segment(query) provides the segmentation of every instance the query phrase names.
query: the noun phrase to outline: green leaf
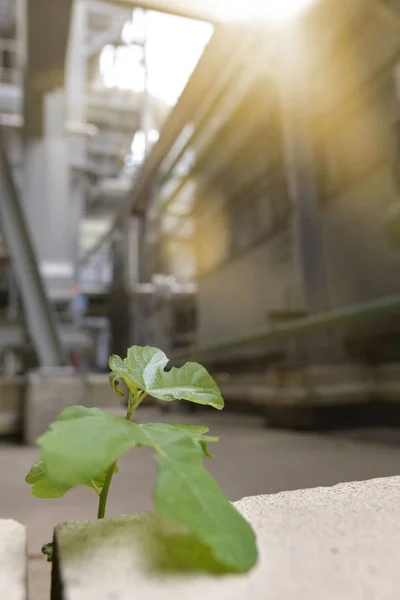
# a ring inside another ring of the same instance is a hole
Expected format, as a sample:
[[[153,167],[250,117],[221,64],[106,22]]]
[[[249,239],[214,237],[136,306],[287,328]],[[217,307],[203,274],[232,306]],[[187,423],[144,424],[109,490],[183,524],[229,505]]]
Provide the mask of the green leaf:
[[[32,494],[37,497],[42,498],[58,498],[62,496],[70,490],[72,486],[58,486],[49,479],[44,468],[44,462],[41,460],[33,464],[30,471],[24,480],[28,483],[32,485]],[[100,477],[84,483],[87,486],[93,488],[96,492],[102,488],[104,484],[106,473],[103,473]],[[118,472],[118,469],[116,465],[114,472]]]
[[[57,489],[67,490],[81,484],[90,485],[93,480],[99,488],[104,484],[104,474],[112,463],[135,446],[150,446],[163,454],[164,447],[189,434],[203,452],[203,446],[199,442],[213,442],[219,439],[201,435],[208,428],[161,424],[138,425],[110,414],[100,409],[70,406],[63,411],[45,434],[36,440],[42,451],[42,459],[47,476]]]
[[[81,407],[69,407],[38,441],[42,450],[43,470],[56,489],[64,489],[98,479],[120,456],[135,446],[150,446],[157,451],[158,477],[154,498],[156,507],[166,518],[185,525],[194,537],[209,545],[218,560],[232,570],[240,572],[245,571],[254,564],[257,556],[254,534],[251,528],[231,504],[202,464],[206,442],[216,440],[204,435],[208,428],[164,423],[138,425],[100,410]],[[34,470],[28,477],[30,482],[38,480],[38,471]]]
[[[41,549],[42,554],[46,556],[47,558],[47,562],[52,562],[53,558],[53,544],[51,541],[50,543],[44,544]]]
[[[134,394],[138,388],[155,398],[167,401],[173,401],[181,399],[222,409],[224,404],[219,388],[205,368],[195,362],[187,363],[179,369],[173,367],[169,372],[163,371],[168,361],[164,352],[155,348],[134,346],[128,350],[128,357],[124,360],[117,356],[112,356],[109,363],[112,370],[110,377],[110,382],[115,392],[119,393],[117,386],[118,377],[123,379]]]
[[[198,364],[191,362],[178,369],[173,367],[170,372],[160,371],[158,372],[156,381],[151,389],[147,390],[153,397],[167,401],[172,401],[182,399],[205,405],[209,405],[220,410],[225,406],[219,389],[214,381],[205,368]]]
[[[193,537],[207,544],[220,562],[234,571],[244,572],[253,567],[257,559],[257,550],[254,532],[246,521],[227,499],[216,482],[202,464],[203,453],[194,440],[187,437],[183,437],[169,446],[166,454],[155,456],[158,467],[158,477],[154,494],[154,500],[157,510],[167,519],[185,525]]]
[[[59,498],[69,491],[70,487],[62,486],[58,486],[51,482],[45,473],[43,461],[38,461],[32,465],[31,469],[25,479],[27,483],[32,485],[32,494],[37,497],[42,498]]]
[[[127,357],[124,361],[118,355],[112,355],[109,360],[109,365],[112,372],[109,377],[113,390],[119,395],[123,396],[118,387],[118,378],[123,379],[130,390],[135,395],[137,392],[137,387],[144,391],[146,390],[146,381],[151,382],[157,369],[162,369],[166,366],[168,359],[162,351],[156,348],[134,346],[128,350]]]
[[[204,454],[203,441],[199,432],[208,428],[171,424],[153,424],[140,425],[148,440],[148,444],[157,450],[158,477],[154,494],[154,500],[157,510],[168,519],[186,526],[192,536],[209,545],[215,556],[221,563],[238,572],[245,572],[253,566],[257,559],[257,550],[254,533],[251,527],[227,499],[217,483],[202,464]]]
[[[123,379],[128,387],[131,393],[135,395],[137,391],[137,385],[131,380],[130,375],[128,369],[121,358],[116,355],[112,355],[109,360],[109,365],[112,372],[110,373],[109,378],[110,383],[112,388],[115,393],[121,397],[125,395],[118,387],[120,379]]]
[[[65,487],[72,487],[82,484],[86,484],[92,480],[97,481],[110,466],[114,462],[123,454],[136,445],[143,444],[145,440],[139,426],[126,420],[96,408],[76,407],[68,407],[50,427],[48,431],[36,441],[42,451],[42,457],[47,475],[56,486]],[[73,414],[82,416],[73,418]]]
[[[139,388],[145,391],[152,387],[154,382],[155,382],[159,371],[163,371],[168,362],[168,359],[164,352],[156,348],[147,346],[146,347],[134,346],[127,351],[127,357],[124,361],[131,376]]]
[[[56,421],[66,421],[70,420],[77,419],[87,416],[97,416],[102,415],[104,411],[98,408],[90,408],[85,406],[79,405],[71,405],[65,409],[57,416]]]
[[[207,445],[207,443],[213,443],[219,441],[219,437],[214,437],[203,435],[209,431],[208,427],[204,426],[184,425],[172,423],[171,426],[178,428],[181,432],[186,434],[191,437],[200,444],[203,451],[204,456],[208,458],[214,458],[214,455],[209,452]]]
[[[216,458],[214,457],[216,456],[209,452],[207,444],[207,442],[203,440],[200,440],[200,445],[203,451],[204,456],[211,459]],[[211,441],[216,441],[214,440],[213,440]],[[208,441],[210,441],[209,439]]]

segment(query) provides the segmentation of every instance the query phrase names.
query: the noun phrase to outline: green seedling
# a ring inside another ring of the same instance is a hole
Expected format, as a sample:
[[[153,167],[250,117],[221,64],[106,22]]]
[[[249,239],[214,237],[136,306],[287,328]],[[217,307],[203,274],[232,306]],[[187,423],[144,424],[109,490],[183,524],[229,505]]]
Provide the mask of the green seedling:
[[[212,457],[207,444],[217,442],[219,438],[207,436],[208,427],[161,423],[138,424],[130,420],[146,395],[167,402],[185,400],[222,410],[224,404],[219,388],[205,368],[196,363],[187,363],[183,367],[164,371],[169,359],[158,348],[133,346],[124,360],[114,354],[109,361],[111,372],[109,376],[111,387],[117,395],[124,396],[118,385],[122,378],[129,392],[127,413],[125,419],[96,408],[71,406],[61,412],[45,434],[38,438],[37,443],[41,450],[41,460],[34,464],[26,478],[27,483],[32,484],[32,493],[39,498],[59,498],[75,486],[87,485],[98,495],[98,519],[104,518],[111,481],[117,470],[117,460],[131,449],[148,446],[155,450],[158,475],[153,495],[156,510],[167,520],[183,525],[191,536],[209,547],[217,561],[228,570],[236,572],[247,572],[257,561],[257,550],[254,532],[247,522],[228,500],[203,463],[204,459]],[[52,547],[47,544],[42,548],[49,561],[52,557]]]

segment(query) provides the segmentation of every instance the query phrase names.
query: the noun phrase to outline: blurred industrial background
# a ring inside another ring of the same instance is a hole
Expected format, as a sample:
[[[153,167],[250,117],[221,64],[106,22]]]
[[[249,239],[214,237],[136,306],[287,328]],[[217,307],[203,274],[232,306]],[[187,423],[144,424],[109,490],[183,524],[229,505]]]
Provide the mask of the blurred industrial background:
[[[44,530],[49,537],[56,521],[94,516],[85,489],[74,492],[56,505],[33,499],[23,479],[36,455],[35,440],[65,405],[81,403],[123,413],[122,401],[113,395],[108,382],[108,355],[123,355],[134,344],[159,346],[177,367],[190,359],[203,363],[217,380],[226,401],[226,412],[205,415],[213,430],[222,435],[221,449],[211,468],[231,498],[398,473],[400,460],[400,0],[42,0],[0,0],[0,428],[3,487],[0,516],[20,519],[29,527],[35,600],[49,597],[38,557]],[[150,493],[132,486],[155,475],[145,454],[142,462],[121,461],[131,478],[120,479],[110,505],[112,514],[151,508]],[[149,398],[137,414],[144,420],[160,418],[161,407]],[[201,424],[204,408],[178,417]]]
[[[234,3],[200,1],[4,0],[0,1],[0,215],[1,219],[0,328],[0,429],[3,434],[19,434],[29,442],[30,396],[39,380],[50,386],[52,377],[79,379],[87,396],[107,386],[107,360],[110,353],[124,354],[132,344],[160,346],[177,366],[187,360],[201,360],[219,381],[229,407],[260,412],[271,426],[316,427],[332,425],[340,412],[341,420],[395,421],[400,389],[400,253],[399,208],[400,88],[399,61],[400,5],[394,0],[310,1]]]
[[[218,379],[229,407],[261,412],[271,425],[294,427],[331,425],[339,410],[343,418],[394,419],[400,390],[400,250],[399,212],[400,84],[399,66],[400,6],[395,0],[353,0],[339,5],[333,0],[252,3],[164,0],[115,0],[0,0],[0,107],[1,141],[0,171],[1,261],[0,286],[0,429],[3,434],[24,432],[34,378],[79,373],[86,387],[107,385],[107,360],[110,353],[122,354],[133,344],[160,346],[177,365],[190,359],[202,361]]]

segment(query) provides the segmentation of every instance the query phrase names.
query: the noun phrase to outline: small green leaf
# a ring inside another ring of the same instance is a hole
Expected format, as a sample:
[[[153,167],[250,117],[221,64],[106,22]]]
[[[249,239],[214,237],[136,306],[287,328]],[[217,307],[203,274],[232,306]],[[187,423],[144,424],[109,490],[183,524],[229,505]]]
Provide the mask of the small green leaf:
[[[179,369],[173,368],[167,373],[164,369],[168,361],[164,352],[155,348],[134,346],[128,350],[127,358],[123,360],[117,356],[112,356],[109,363],[112,370],[110,377],[110,382],[115,392],[120,393],[117,387],[118,377],[123,379],[134,394],[138,388],[155,398],[167,401],[173,401],[181,399],[222,409],[224,404],[219,388],[205,368],[195,362],[187,363]]]
[[[109,360],[109,364],[111,371],[109,378],[110,383],[113,390],[118,396],[123,397],[124,393],[118,388],[120,378],[123,379],[131,392],[131,393],[135,395],[137,391],[137,385],[131,380],[129,372],[124,362],[120,357],[116,355],[112,355]]]
[[[123,379],[130,390],[135,395],[137,392],[137,387],[144,391],[146,390],[146,382],[149,383],[153,380],[158,369],[162,369],[166,366],[168,359],[162,351],[156,348],[134,346],[128,350],[126,359],[122,360],[119,356],[115,355],[111,356],[109,360],[109,365],[112,372],[109,377],[113,389],[118,395],[123,396],[118,387],[118,378]]]
[[[204,426],[185,425],[175,424],[169,424],[174,427],[178,428],[181,432],[186,434],[191,437],[200,444],[203,451],[205,457],[210,458],[214,458],[214,455],[210,453],[208,449],[207,444],[217,442],[219,441],[219,437],[214,437],[203,435],[209,431],[208,427]]]
[[[173,367],[169,372],[159,371],[156,379],[152,388],[146,391],[156,398],[167,401],[171,401],[182,399],[205,405],[209,405],[219,410],[225,406],[219,389],[214,381],[205,368],[198,364],[191,362],[178,369]]]
[[[156,348],[147,346],[143,347],[137,346],[132,346],[127,353],[127,357],[124,361],[132,378],[136,383],[139,388],[145,391],[152,387],[157,378],[157,374],[164,369],[168,362],[168,359],[164,352]]]
[[[29,484],[34,484],[41,480],[44,476],[45,475],[43,461],[36,461],[32,466],[29,473],[28,474],[25,478],[25,481]]]
[[[41,460],[33,464],[30,471],[24,480],[28,483],[32,485],[32,494],[37,497],[50,499],[51,498],[58,498],[62,496],[70,490],[72,486],[58,486],[51,481],[46,474],[43,461]],[[104,473],[96,479],[86,482],[85,485],[94,489],[97,491],[103,487],[106,473]],[[114,472],[118,472],[118,469],[116,465]]]
[[[45,473],[43,461],[38,461],[32,465],[31,469],[25,479],[27,483],[32,485],[32,494],[37,497],[42,498],[59,498],[69,491],[70,487],[62,486],[58,486],[51,482]]]
[[[215,457],[216,456],[209,452],[207,444],[207,442],[203,440],[200,440],[200,444],[203,451],[205,457],[208,458],[212,459],[215,458]],[[208,441],[210,441],[209,439]],[[213,439],[212,441],[214,441]]]
[[[41,551],[47,558],[47,562],[52,562],[53,558],[53,543],[47,543],[42,546]]]

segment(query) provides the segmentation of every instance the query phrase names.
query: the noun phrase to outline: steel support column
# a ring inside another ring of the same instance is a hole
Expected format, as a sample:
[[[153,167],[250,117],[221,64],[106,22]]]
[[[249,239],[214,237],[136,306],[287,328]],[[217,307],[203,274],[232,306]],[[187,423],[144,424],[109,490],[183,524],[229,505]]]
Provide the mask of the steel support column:
[[[66,113],[68,121],[74,124],[85,124],[87,119],[86,101],[87,63],[86,42],[88,30],[88,10],[87,3],[82,0],[73,0],[69,41],[67,49],[65,81],[66,99]],[[83,215],[85,186],[84,176],[78,174],[74,175],[74,166],[77,173],[82,172],[86,165],[87,155],[86,138],[80,133],[70,135],[68,141],[68,163],[70,170],[70,186],[69,219],[68,226],[69,240],[72,250],[72,257],[75,279],[80,253],[80,226]]]
[[[303,21],[292,27],[282,36],[281,52],[280,85],[287,183],[293,209],[293,230],[296,259],[302,276],[305,298],[308,311],[314,313],[324,310],[328,307],[328,299],[322,238],[319,219],[318,196],[310,128],[310,118],[312,111],[310,92],[309,71],[307,62],[307,42]]]
[[[27,140],[24,149],[24,161],[23,194],[25,214],[39,264],[39,268],[46,282],[47,293],[53,300],[68,300],[71,296],[74,273],[73,262],[73,253],[69,232],[69,223],[71,218],[70,203],[70,178],[68,148],[65,127],[65,98],[64,91],[60,89],[52,92],[46,92],[43,97],[43,115],[44,133],[43,137]]]
[[[299,20],[282,34],[281,41],[280,85],[284,149],[287,185],[293,211],[292,226],[294,254],[294,260],[299,272],[307,311],[312,315],[328,309],[329,305],[323,244],[318,203],[319,201],[312,139],[311,120],[313,112],[309,60],[309,39],[307,35],[307,24],[305,20]],[[342,360],[344,351],[341,342],[335,337],[322,333],[310,338],[306,348],[302,349],[294,342],[288,351],[288,360],[295,362],[329,363],[333,360]]]
[[[38,265],[20,201],[14,182],[10,166],[7,157],[5,145],[1,130],[0,131],[0,213],[3,231],[12,259],[24,308],[24,312],[27,326],[38,356],[41,366],[62,366],[68,364],[67,357],[61,342],[54,314],[47,298],[45,288],[39,272]]]

